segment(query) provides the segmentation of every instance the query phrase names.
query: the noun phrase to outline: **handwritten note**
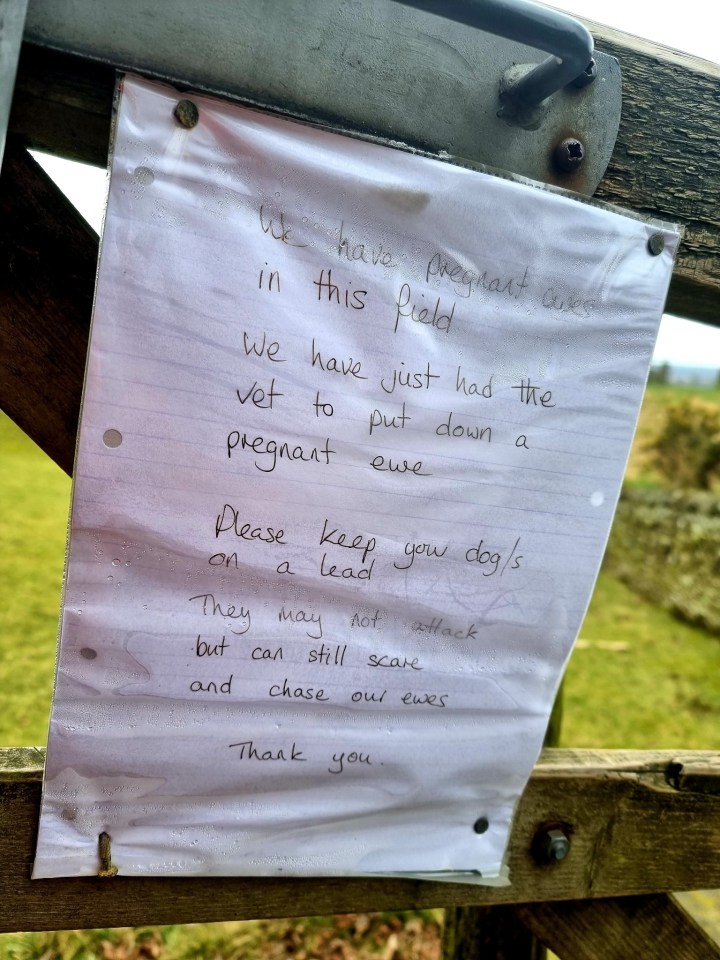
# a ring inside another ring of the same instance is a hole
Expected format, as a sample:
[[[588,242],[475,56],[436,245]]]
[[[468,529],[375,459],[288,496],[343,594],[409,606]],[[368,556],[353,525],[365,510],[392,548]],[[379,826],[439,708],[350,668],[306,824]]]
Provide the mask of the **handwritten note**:
[[[470,871],[492,878],[500,873],[514,808],[539,751],[553,698],[592,589],[613,514],[677,244],[676,232],[552,192],[195,96],[200,122],[188,130],[173,118],[180,95],[166,87],[126,78],[121,99],[100,265],[79,445],[62,633],[35,877],[97,873],[97,835],[107,831],[120,874],[318,875]],[[653,256],[647,239],[660,233],[665,249]]]

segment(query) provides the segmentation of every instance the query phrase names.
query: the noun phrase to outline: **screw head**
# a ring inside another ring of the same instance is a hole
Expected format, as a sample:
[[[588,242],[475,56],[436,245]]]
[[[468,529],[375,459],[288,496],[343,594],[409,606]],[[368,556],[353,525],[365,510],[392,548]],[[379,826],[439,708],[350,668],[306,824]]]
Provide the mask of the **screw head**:
[[[647,244],[650,255],[657,256],[663,252],[665,244],[664,236],[658,232],[650,236]]]
[[[542,829],[536,836],[533,846],[536,858],[543,863],[550,864],[559,862],[565,859],[570,851],[570,840],[563,830],[559,828]]]
[[[174,110],[174,116],[178,124],[187,129],[191,129],[196,126],[199,120],[199,112],[195,103],[187,98],[177,103]]]
[[[561,172],[570,174],[578,171],[583,163],[585,156],[585,148],[581,141],[575,138],[566,138],[556,145],[553,154],[553,158],[555,165]]]
[[[591,59],[588,65],[582,73],[571,82],[572,86],[578,89],[582,89],[592,83],[597,77],[597,65],[594,59]]]

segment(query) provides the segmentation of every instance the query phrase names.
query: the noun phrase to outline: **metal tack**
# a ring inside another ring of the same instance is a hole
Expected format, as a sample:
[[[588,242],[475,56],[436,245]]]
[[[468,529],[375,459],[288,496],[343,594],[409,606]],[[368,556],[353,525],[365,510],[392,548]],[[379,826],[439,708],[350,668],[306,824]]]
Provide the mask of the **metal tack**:
[[[188,99],[184,99],[178,102],[174,110],[174,116],[179,125],[188,129],[191,129],[196,126],[199,120],[199,112],[195,103]]]
[[[647,243],[648,249],[651,255],[656,256],[663,252],[665,244],[664,235],[657,233],[650,236]]]

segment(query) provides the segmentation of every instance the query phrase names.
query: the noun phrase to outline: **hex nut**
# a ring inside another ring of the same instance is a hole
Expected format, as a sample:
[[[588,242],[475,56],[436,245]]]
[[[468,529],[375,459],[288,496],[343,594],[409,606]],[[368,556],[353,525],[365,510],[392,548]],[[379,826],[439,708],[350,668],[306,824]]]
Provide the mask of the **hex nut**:
[[[597,76],[597,65],[594,59],[591,59],[588,65],[582,73],[571,82],[572,86],[578,89],[582,89],[593,83]]]
[[[546,864],[553,864],[564,860],[570,852],[570,839],[563,830],[558,828],[541,829],[536,836],[533,843],[533,852],[537,861]]]

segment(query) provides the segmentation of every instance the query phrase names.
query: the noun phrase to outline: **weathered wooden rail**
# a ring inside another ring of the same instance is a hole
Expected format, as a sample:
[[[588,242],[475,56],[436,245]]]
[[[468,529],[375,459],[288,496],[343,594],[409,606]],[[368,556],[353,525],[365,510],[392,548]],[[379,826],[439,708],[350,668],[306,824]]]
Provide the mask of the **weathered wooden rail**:
[[[717,948],[665,891],[720,886],[720,757],[710,752],[545,750],[518,807],[510,841],[508,862],[512,884],[493,887],[388,879],[283,880],[250,878],[142,878],[30,880],[41,789],[43,750],[29,748],[0,751],[0,931],[193,922],[423,908],[443,906],[450,910],[450,940],[468,954],[468,943],[480,944],[474,929],[500,906],[500,920],[522,940],[530,929],[561,956],[626,957],[632,953],[578,953],[578,931],[591,927],[597,939],[606,927],[625,946],[637,940],[644,958],[667,957],[667,944],[651,931],[663,924],[675,935],[673,958],[716,957]],[[537,857],[535,840],[550,825],[561,825],[571,842],[567,858],[550,864]]]
[[[708,753],[545,750],[516,814],[509,850],[510,886],[496,888],[390,879],[307,880],[127,878],[30,881],[41,786],[42,751],[28,749],[0,750],[0,931],[190,922],[443,906],[448,910],[447,953],[457,958],[536,956],[533,935],[564,958],[711,958],[720,951],[667,892],[720,887],[720,755]],[[22,55],[0,189],[0,406],[69,474],[72,469],[99,240],[25,150],[30,147],[105,166],[115,77],[110,66],[27,46]],[[669,311],[720,326],[720,67],[589,24],[599,48],[618,57],[623,71],[624,103],[620,135],[597,197],[633,210],[682,223],[686,227],[668,302]],[[540,862],[535,837],[554,824],[562,826],[570,840],[570,855],[557,863]]]

